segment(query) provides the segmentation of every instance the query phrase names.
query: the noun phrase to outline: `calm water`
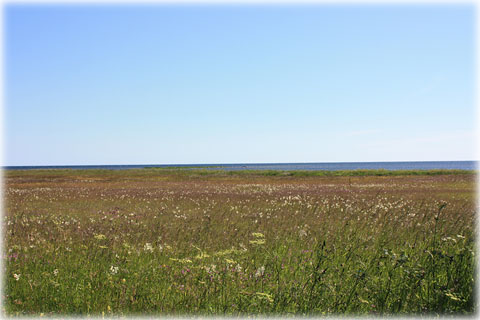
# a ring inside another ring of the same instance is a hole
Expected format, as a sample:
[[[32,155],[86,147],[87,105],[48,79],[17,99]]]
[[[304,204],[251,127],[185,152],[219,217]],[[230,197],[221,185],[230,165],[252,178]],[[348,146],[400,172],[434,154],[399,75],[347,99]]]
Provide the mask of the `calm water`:
[[[149,164],[147,165],[90,165],[84,166],[80,165],[74,166],[7,166],[3,169],[14,170],[49,169],[99,169],[120,170],[151,167],[196,167],[217,170],[219,169],[226,170],[325,170],[329,171],[342,170],[369,169],[404,170],[419,170],[442,169],[452,169],[473,170],[477,169],[477,161],[432,161],[430,162],[347,162],[325,163],[269,163],[247,164],[210,164],[156,165]]]

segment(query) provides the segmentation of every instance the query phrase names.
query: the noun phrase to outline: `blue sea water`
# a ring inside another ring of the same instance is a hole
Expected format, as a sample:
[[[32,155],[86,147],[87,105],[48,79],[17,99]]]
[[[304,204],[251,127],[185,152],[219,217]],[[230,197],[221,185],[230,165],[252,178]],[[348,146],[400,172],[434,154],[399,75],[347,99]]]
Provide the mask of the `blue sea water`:
[[[401,170],[420,170],[443,169],[477,170],[477,161],[421,161],[417,162],[343,162],[321,163],[258,163],[254,164],[250,163],[240,164],[186,164],[156,165],[152,164],[138,165],[94,165],[38,166],[7,166],[2,168],[9,170],[53,169],[97,169],[120,170],[140,168],[153,167],[165,168],[170,167],[195,167],[216,170],[220,169],[225,170],[324,170],[328,171],[343,170],[370,169]]]

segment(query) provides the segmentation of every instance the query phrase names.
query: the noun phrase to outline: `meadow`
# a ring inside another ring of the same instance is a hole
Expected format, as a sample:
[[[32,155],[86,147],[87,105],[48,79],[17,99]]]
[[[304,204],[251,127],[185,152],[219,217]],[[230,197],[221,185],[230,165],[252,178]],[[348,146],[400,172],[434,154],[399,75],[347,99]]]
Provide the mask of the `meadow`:
[[[136,169],[119,171],[99,170],[37,170],[4,172],[4,247],[3,312],[9,315],[194,315],[389,315],[471,315],[475,314],[474,245],[475,192],[476,180],[474,172],[464,171],[391,171],[299,172],[227,172],[219,170]]]

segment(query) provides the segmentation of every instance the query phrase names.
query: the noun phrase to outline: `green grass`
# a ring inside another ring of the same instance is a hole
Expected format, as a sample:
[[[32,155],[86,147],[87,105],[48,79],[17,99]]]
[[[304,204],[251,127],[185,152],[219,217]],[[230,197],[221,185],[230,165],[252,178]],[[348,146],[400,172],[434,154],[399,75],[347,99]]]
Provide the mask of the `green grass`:
[[[312,170],[310,171],[302,170],[282,171],[278,170],[257,170],[229,171],[228,174],[233,175],[253,175],[276,176],[312,177],[323,177],[346,176],[395,176],[418,175],[441,175],[464,174],[471,174],[474,172],[470,170],[387,170],[379,169],[377,170],[352,170],[320,171]]]
[[[188,170],[168,171],[146,169],[118,172],[94,170],[68,170],[7,172],[5,194],[5,254],[4,307],[7,315],[121,315],[152,314],[245,315],[249,314],[302,315],[351,314],[357,315],[474,314],[474,254],[475,176],[471,173],[442,173],[390,175],[382,171],[382,177],[367,171],[365,177],[357,171],[321,175],[299,174],[270,176],[268,172],[208,172],[207,176]]]
[[[177,166],[159,167],[144,167],[144,169],[155,170],[174,170],[193,169],[197,169],[216,168],[223,168],[224,166],[219,165],[205,166],[201,165],[203,166]]]

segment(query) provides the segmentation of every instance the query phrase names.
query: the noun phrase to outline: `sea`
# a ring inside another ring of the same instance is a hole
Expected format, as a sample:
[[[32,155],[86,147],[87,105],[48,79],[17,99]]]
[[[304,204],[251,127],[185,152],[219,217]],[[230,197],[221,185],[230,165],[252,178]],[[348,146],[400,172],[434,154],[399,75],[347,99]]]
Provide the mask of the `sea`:
[[[234,170],[282,170],[286,171],[297,170],[311,170],[324,171],[347,170],[370,169],[401,170],[421,170],[444,169],[477,170],[477,161],[416,161],[412,162],[329,162],[307,163],[249,163],[227,164],[162,164],[164,165],[152,164],[118,165],[67,165],[45,166],[4,166],[3,169],[10,170],[60,169],[94,169],[123,170],[143,168],[163,168],[176,167],[190,169],[225,170],[229,171]]]

